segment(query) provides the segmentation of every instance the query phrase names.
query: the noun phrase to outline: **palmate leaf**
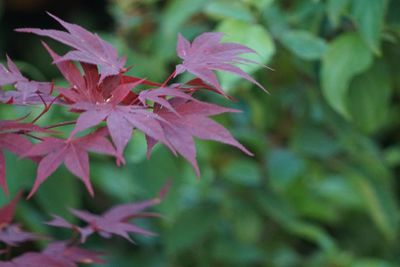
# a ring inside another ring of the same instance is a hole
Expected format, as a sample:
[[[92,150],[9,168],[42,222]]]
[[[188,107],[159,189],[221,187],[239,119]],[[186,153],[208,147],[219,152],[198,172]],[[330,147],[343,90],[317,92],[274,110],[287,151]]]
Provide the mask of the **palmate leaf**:
[[[222,126],[208,117],[228,112],[239,112],[236,110],[227,108],[212,104],[199,101],[193,101],[185,99],[178,99],[176,98],[169,101],[170,105],[176,111],[174,112],[164,108],[153,111],[164,120],[160,122],[166,138],[173,148],[177,152],[190,162],[199,177],[200,173],[197,163],[195,143],[193,137],[220,142],[234,146],[238,148],[247,154],[252,155],[246,148],[233,138],[233,136]],[[148,156],[152,148],[158,141],[147,135],[148,149]]]
[[[177,51],[178,56],[183,59],[183,63],[176,66],[175,76],[187,71],[215,87],[220,94],[225,95],[224,91],[222,90],[216,75],[213,71],[218,70],[232,73],[252,82],[265,91],[265,88],[241,69],[234,65],[239,63],[246,64],[257,63],[240,57],[241,54],[250,53],[256,53],[255,51],[245,46],[235,43],[220,43],[224,33],[207,32],[200,35],[191,43],[181,35],[178,36]]]
[[[79,117],[77,121],[76,126],[72,134],[76,133],[91,127],[97,125],[104,120],[106,120],[111,137],[117,149],[118,154],[122,156],[124,149],[131,138],[134,127],[135,128],[139,129],[149,136],[167,145],[170,145],[165,138],[164,133],[159,122],[163,119],[151,112],[141,106],[129,105],[131,106],[115,105],[108,103],[101,105],[83,104],[75,105],[80,109],[85,110]]]
[[[101,76],[100,81],[104,80],[107,76],[115,75],[125,71],[124,67],[126,60],[123,56],[121,59],[118,55],[117,50],[110,44],[102,39],[96,34],[91,33],[80,26],[75,24],[68,23],[49,13],[48,14],[61,24],[68,32],[56,30],[49,30],[30,28],[17,29],[16,31],[21,32],[33,33],[42,36],[49,37],[67,45],[74,49],[55,61],[55,63],[66,61],[78,61],[100,66],[101,70]]]
[[[64,163],[68,170],[80,179],[82,180],[90,194],[93,196],[94,192],[89,179],[89,160],[88,153],[89,151],[108,155],[117,156],[115,149],[106,137],[109,133],[103,128],[99,130],[83,137],[76,138],[72,138],[65,140],[52,137],[45,137],[42,142],[34,146],[23,155],[24,157],[35,156],[43,156],[39,163],[35,182],[28,198],[32,197],[42,183],[63,163]]]
[[[159,204],[169,190],[171,183],[169,179],[161,189],[157,197],[138,203],[130,203],[118,205],[111,208],[107,211],[100,215],[93,214],[87,211],[77,210],[72,209],[71,213],[88,224],[84,227],[79,227],[68,222],[64,219],[58,216],[53,215],[53,220],[47,223],[48,224],[55,227],[68,228],[78,232],[81,234],[81,243],[84,243],[89,236],[97,232],[104,238],[108,238],[112,235],[118,235],[132,242],[129,233],[134,233],[147,236],[155,234],[139,227],[129,222],[129,220],[142,217],[151,217],[158,216],[158,214],[142,212],[152,206]]]
[[[35,266],[58,267],[78,267],[78,263],[89,264],[102,264],[105,262],[100,258],[104,253],[92,251],[74,246],[68,245],[64,242],[53,242],[48,245],[44,251],[40,252],[29,252],[15,258],[14,257],[11,261],[3,262],[0,261],[0,267],[20,267]]]
[[[31,81],[24,77],[20,71],[11,58],[7,57],[7,64],[8,68],[1,64],[0,65],[0,87],[6,85],[14,85],[16,90],[6,91],[0,90],[0,101],[5,103],[26,105],[29,104],[39,104],[52,102],[55,98],[50,95],[53,87],[52,83],[46,82]]]
[[[22,243],[29,241],[33,241],[37,240],[41,238],[41,236],[30,232],[26,232],[22,230],[20,226],[16,224],[12,224],[0,229],[0,242],[2,242],[10,246],[18,246]]]
[[[32,147],[31,142],[26,139],[21,133],[28,132],[42,132],[46,133],[51,132],[30,123],[22,123],[17,121],[3,120],[0,123],[0,185],[4,192],[8,195],[8,190],[6,180],[6,164],[3,152],[5,150],[9,151],[17,155],[17,156],[21,156],[28,150]]]

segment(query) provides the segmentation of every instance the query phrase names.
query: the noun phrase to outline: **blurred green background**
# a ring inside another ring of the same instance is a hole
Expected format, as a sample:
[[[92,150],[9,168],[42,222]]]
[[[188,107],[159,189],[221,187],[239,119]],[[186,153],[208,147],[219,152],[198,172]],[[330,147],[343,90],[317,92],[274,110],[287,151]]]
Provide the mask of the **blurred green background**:
[[[232,103],[211,93],[200,96],[213,102],[242,109],[243,113],[217,117],[239,140],[255,153],[255,157],[248,157],[234,148],[210,142],[197,142],[199,161],[202,177],[197,179],[189,164],[173,156],[164,146],[157,147],[149,162],[145,158],[145,143],[142,135],[138,132],[126,151],[127,165],[121,168],[116,167],[113,158],[92,155],[91,176],[97,195],[91,200],[80,182],[62,168],[43,185],[32,201],[19,203],[18,218],[27,229],[67,237],[69,232],[56,231],[41,224],[53,213],[69,218],[67,206],[100,212],[117,203],[136,201],[154,196],[167,177],[172,177],[174,182],[170,193],[163,203],[154,209],[165,217],[138,223],[160,234],[150,238],[136,237],[136,246],[117,238],[107,241],[94,238],[89,240],[88,246],[106,251],[110,262],[107,266],[173,267],[246,266],[287,267],[400,267],[399,217],[400,139],[400,1],[394,0],[168,0],[53,1],[49,0],[3,0],[0,4],[0,54],[3,61],[7,52],[30,78],[59,80],[59,74],[40,45],[39,38],[13,32],[16,27],[59,27],[43,11],[50,11],[68,21],[80,24],[111,42],[128,58],[128,65],[134,65],[130,73],[162,82],[173,70],[178,61],[175,52],[176,38],[179,31],[190,39],[205,31],[221,31],[226,33],[226,40],[240,42],[258,51],[257,60],[272,67],[274,71],[258,67],[247,69],[270,91],[269,95],[231,76],[221,75],[223,87],[238,101]],[[35,176],[35,165],[7,154],[8,182],[13,193],[21,187],[29,189]],[[70,118],[67,111],[60,109],[46,115],[40,122],[44,125]],[[1,117],[13,118],[26,113],[26,109],[17,109],[1,106]],[[61,52],[66,48],[50,42],[56,50]],[[0,203],[7,201],[1,193]]]

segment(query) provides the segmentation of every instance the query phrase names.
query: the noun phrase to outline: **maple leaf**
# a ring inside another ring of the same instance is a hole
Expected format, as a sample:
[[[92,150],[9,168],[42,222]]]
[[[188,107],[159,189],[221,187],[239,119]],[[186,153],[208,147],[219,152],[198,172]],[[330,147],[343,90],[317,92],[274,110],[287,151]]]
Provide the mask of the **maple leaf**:
[[[18,68],[12,60],[7,55],[7,60],[8,70],[4,65],[0,64],[0,87],[6,85],[14,85],[16,90],[6,91],[0,90],[0,100],[1,102],[17,104],[25,105],[28,104],[37,104],[46,103],[54,101],[54,97],[50,95],[53,87],[52,83],[45,82],[31,81],[24,77]]]
[[[137,203],[130,203],[118,205],[113,207],[101,215],[96,215],[86,211],[72,209],[71,213],[88,224],[86,227],[79,227],[68,222],[60,216],[53,215],[53,220],[46,224],[57,227],[73,229],[81,234],[81,243],[84,243],[90,235],[96,232],[100,234],[103,238],[108,238],[112,235],[118,235],[132,242],[129,233],[134,233],[148,236],[155,234],[128,222],[130,220],[141,217],[151,217],[158,216],[158,214],[141,212],[146,209],[160,203],[167,193],[172,182],[169,179],[166,184],[161,189],[157,197],[149,200]]]
[[[89,193],[93,196],[94,192],[89,179],[89,162],[88,151],[115,156],[117,156],[114,148],[105,136],[109,133],[103,128],[99,130],[83,137],[75,138],[71,138],[66,140],[52,137],[45,137],[41,143],[35,145],[27,152],[22,156],[43,156],[39,163],[35,182],[28,198],[32,197],[39,187],[63,162],[69,171],[80,179],[85,185]]]
[[[256,53],[255,51],[243,45],[235,43],[220,43],[224,33],[208,32],[200,35],[191,43],[180,34],[178,35],[177,52],[178,56],[183,60],[182,64],[176,65],[175,76],[187,71],[215,87],[218,93],[225,95],[224,91],[222,90],[214,71],[217,70],[229,72],[239,76],[255,84],[259,87],[266,91],[264,87],[241,69],[234,64],[241,63],[250,64],[255,62],[240,57],[241,54],[250,53]]]
[[[75,246],[71,246],[63,242],[57,241],[59,242],[54,242],[49,244],[43,252],[42,254],[50,256],[56,259],[61,259],[69,261],[73,263],[79,263],[92,264],[94,263],[99,264],[103,264],[104,262],[100,257],[104,253],[89,250],[85,249]]]
[[[97,125],[105,119],[111,136],[111,137],[119,155],[122,157],[123,151],[131,138],[134,128],[139,129],[147,135],[165,144],[170,147],[165,137],[160,124],[161,118],[152,112],[141,106],[135,105],[117,105],[111,101],[108,103],[95,105],[87,103],[82,103],[72,106],[85,111],[78,117],[75,128],[72,133],[73,134],[91,127]]]
[[[8,226],[1,229],[0,230],[0,241],[5,243],[8,245],[13,246],[17,246],[21,243],[23,243],[29,241],[33,241],[41,238],[42,237],[38,235],[33,233],[23,231],[19,225],[15,224],[12,224]]]
[[[55,16],[49,13],[48,14],[63,26],[68,32],[56,30],[49,30],[33,28],[26,28],[18,29],[15,31],[31,33],[52,38],[75,49],[75,50],[69,52],[54,62],[55,63],[66,61],[78,61],[96,65],[99,65],[101,69],[101,76],[100,81],[104,80],[107,76],[115,75],[126,71],[124,67],[126,61],[125,57],[119,57],[116,49],[109,43],[103,40],[96,34],[90,32],[78,25],[66,22]]]
[[[212,104],[199,101],[189,101],[182,99],[173,99],[169,101],[171,105],[176,112],[172,112],[167,109],[157,109],[153,111],[165,120],[160,122],[165,134],[166,138],[175,150],[185,158],[193,167],[198,177],[200,173],[197,163],[195,143],[193,137],[208,140],[212,140],[231,145],[236,147],[249,155],[253,155],[247,149],[232,137],[228,130],[208,117],[210,116],[228,112],[239,112],[236,110],[227,108]],[[147,136],[148,148],[148,155],[157,141]]]
[[[29,132],[51,132],[38,126],[28,123],[21,123],[17,121],[10,121],[4,120],[0,122],[0,185],[4,192],[8,195],[8,190],[6,182],[6,165],[3,150],[7,150],[19,156],[20,156],[30,149],[32,145],[23,135],[18,133]]]
[[[146,105],[146,100],[149,100],[162,106],[166,108],[172,112],[176,113],[176,112],[166,98],[166,96],[170,96],[184,99],[189,100],[196,101],[196,99],[191,96],[191,95],[184,92],[184,91],[177,89],[181,86],[178,84],[174,85],[172,85],[168,87],[162,87],[150,90],[145,90],[139,93],[138,99],[141,101],[143,105]]]
[[[72,87],[68,88],[56,88],[68,101],[73,103],[86,102],[95,104],[98,103],[105,103],[109,101],[115,91],[118,91],[120,86],[131,85],[143,84],[153,86],[159,86],[159,84],[138,77],[122,75],[112,76],[107,77],[102,81],[100,81],[100,77],[96,66],[91,64],[81,63],[84,75],[82,75],[76,65],[70,61],[58,61],[61,57],[50,48],[46,43],[42,42],[42,43],[54,61],[57,62],[56,65],[62,74]],[[132,92],[127,92],[127,94],[121,102],[127,102],[127,104],[131,103],[136,97],[136,95]]]
[[[39,266],[54,267],[78,267],[78,263],[87,264],[103,264],[104,262],[100,257],[103,253],[92,251],[75,246],[68,245],[64,242],[53,242],[48,245],[44,251],[40,252],[31,252],[25,253],[20,256],[14,258],[10,261],[4,262],[0,261],[0,267],[25,267],[30,266],[35,267]]]

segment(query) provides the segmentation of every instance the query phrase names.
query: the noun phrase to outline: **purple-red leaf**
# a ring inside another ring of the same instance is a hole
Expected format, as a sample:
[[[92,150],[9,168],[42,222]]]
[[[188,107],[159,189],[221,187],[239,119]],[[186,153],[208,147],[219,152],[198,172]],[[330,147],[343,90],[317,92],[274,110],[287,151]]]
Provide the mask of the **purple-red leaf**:
[[[142,131],[147,135],[167,145],[169,145],[165,138],[164,133],[161,127],[160,122],[162,118],[140,106],[130,105],[126,106],[122,105],[115,105],[108,103],[100,105],[84,104],[76,104],[75,107],[80,109],[85,110],[78,119],[73,134],[94,126],[105,120],[106,120],[111,137],[117,149],[118,154],[122,156],[124,150],[132,135],[133,128],[136,128]]]
[[[116,75],[124,71],[124,67],[126,60],[123,56],[121,59],[118,55],[117,50],[109,43],[103,40],[96,34],[91,33],[80,26],[75,24],[68,23],[49,13],[48,14],[61,24],[68,32],[56,30],[49,30],[30,28],[17,29],[17,31],[37,34],[37,35],[49,37],[69,46],[75,50],[69,52],[60,58],[56,59],[55,64],[64,61],[77,61],[101,66],[101,76],[100,81],[104,80],[107,76]]]
[[[234,146],[238,148],[247,154],[252,155],[248,150],[237,141],[233,137],[224,127],[207,117],[227,112],[238,112],[235,110],[199,101],[190,101],[173,99],[170,103],[176,112],[171,112],[167,109],[160,109],[154,111],[165,120],[160,122],[165,134],[166,138],[173,148],[187,160],[188,160],[195,170],[197,175],[200,174],[196,158],[196,150],[193,136],[201,139],[212,140]],[[151,150],[156,140],[147,137],[148,143],[148,150]]]
[[[53,220],[47,223],[48,224],[56,227],[67,228],[80,232],[81,236],[81,242],[83,243],[86,241],[87,237],[96,232],[107,239],[112,235],[118,235],[130,241],[132,241],[128,233],[134,233],[148,236],[149,235],[154,235],[153,233],[139,227],[129,222],[129,220],[141,217],[153,217],[158,215],[151,213],[142,212],[152,206],[159,204],[166,194],[171,184],[169,179],[166,184],[161,189],[157,197],[149,200],[137,203],[131,203],[118,205],[113,207],[101,215],[97,215],[86,211],[72,209],[71,211],[73,215],[86,222],[88,225],[82,228],[68,222],[64,219],[58,216],[53,216]]]
[[[23,243],[28,241],[32,241],[42,238],[38,235],[33,233],[28,232],[24,232],[20,227],[21,226],[17,225],[14,224],[0,229],[0,242],[3,242],[11,246],[17,246],[21,243]]]
[[[30,81],[22,75],[20,71],[11,59],[7,56],[7,61],[8,69],[0,63],[0,87],[6,85],[14,85],[16,90],[6,91],[0,90],[0,101],[7,103],[19,104],[23,105],[30,104],[30,105],[37,104],[48,103],[52,102],[54,99],[54,97],[50,96],[52,89],[53,85],[51,83],[45,82]]]
[[[69,171],[82,180],[90,194],[94,194],[89,178],[89,162],[88,151],[115,156],[116,156],[115,150],[111,143],[106,139],[107,131],[100,130],[85,136],[73,139],[69,139],[65,140],[51,137],[44,138],[42,142],[32,147],[24,156],[43,156],[38,166],[37,175],[34,185],[28,197],[29,199],[36,192],[39,187],[63,162]]]
[[[195,40],[191,43],[181,35],[178,36],[177,51],[178,56],[183,60],[182,64],[177,65],[176,69],[175,76],[187,71],[193,74],[199,78],[215,87],[220,94],[225,95],[225,94],[222,90],[214,71],[217,70],[229,72],[248,80],[265,90],[263,86],[234,64],[241,63],[256,63],[240,57],[241,54],[250,53],[256,53],[255,51],[243,45],[232,43],[221,43],[221,41],[223,34],[219,33],[207,32],[209,33],[204,33],[194,39]]]

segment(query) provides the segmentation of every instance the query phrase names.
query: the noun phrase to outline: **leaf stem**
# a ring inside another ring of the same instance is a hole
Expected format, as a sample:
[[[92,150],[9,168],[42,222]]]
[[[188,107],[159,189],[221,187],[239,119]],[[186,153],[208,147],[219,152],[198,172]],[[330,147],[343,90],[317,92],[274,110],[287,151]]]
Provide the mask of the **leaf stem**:
[[[173,78],[174,78],[174,77],[176,73],[176,71],[173,71],[169,77],[162,83],[161,87],[165,87],[169,81]]]

